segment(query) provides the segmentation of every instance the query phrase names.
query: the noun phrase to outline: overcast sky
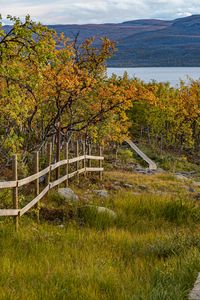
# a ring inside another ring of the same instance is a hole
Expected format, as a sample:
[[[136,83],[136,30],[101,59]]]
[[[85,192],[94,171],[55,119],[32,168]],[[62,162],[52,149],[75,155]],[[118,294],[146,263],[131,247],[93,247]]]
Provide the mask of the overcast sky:
[[[13,0],[0,0],[0,12],[3,17],[3,21],[6,22],[5,17],[9,14],[21,17],[25,16],[26,14],[30,14],[32,18],[37,21],[40,21],[45,24],[61,24],[78,23],[76,24],[93,23],[120,22],[135,19],[148,18],[173,19],[179,17],[200,13],[200,0],[81,0]]]

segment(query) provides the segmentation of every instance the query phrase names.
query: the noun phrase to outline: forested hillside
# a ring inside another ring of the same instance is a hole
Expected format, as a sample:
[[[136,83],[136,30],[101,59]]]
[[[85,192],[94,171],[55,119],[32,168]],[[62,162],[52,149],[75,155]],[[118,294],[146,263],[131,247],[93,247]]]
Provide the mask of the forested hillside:
[[[49,29],[55,29],[59,35],[63,31],[65,35],[73,40],[78,35],[78,43],[82,43],[87,38],[96,36],[96,44],[99,44],[98,39],[99,37],[106,36],[113,41],[116,42],[117,50],[115,54],[107,63],[108,66],[117,67],[126,67],[163,66],[200,66],[200,54],[199,50],[200,44],[200,15],[193,15],[193,16],[170,21],[149,19],[145,20],[136,20],[115,24],[105,24],[65,25],[49,25]],[[7,31],[11,28],[5,25],[5,30]]]

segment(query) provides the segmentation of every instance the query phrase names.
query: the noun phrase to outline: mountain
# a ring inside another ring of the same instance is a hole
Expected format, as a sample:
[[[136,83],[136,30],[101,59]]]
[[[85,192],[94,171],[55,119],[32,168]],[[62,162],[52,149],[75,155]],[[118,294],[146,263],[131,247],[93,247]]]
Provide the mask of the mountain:
[[[108,66],[113,67],[134,67],[155,66],[159,67],[170,66],[200,66],[200,15],[194,15],[169,21],[164,20],[150,19],[137,20],[129,21],[117,24],[107,24],[67,25],[55,25],[49,26],[59,32],[63,32],[68,36],[72,38],[79,32],[80,41],[92,36],[100,37],[102,36],[106,36],[115,41],[118,50],[114,56],[108,62]]]
[[[108,66],[113,67],[134,67],[155,66],[159,67],[170,66],[200,66],[200,15],[193,15],[191,16],[168,21],[164,20],[150,19],[134,20],[116,24],[112,23],[104,24],[92,24],[78,25],[74,24],[70,25],[48,25],[49,27],[54,29],[59,33],[63,32],[72,39],[79,33],[79,42],[81,42],[85,39],[94,36],[97,38],[96,43],[98,46],[98,38],[105,36],[116,42],[116,45],[118,50],[114,56],[108,61]]]
[[[152,20],[152,23],[149,19],[149,24],[141,20],[141,22],[138,21],[126,22],[118,24],[100,24],[70,25],[50,25],[47,27],[54,29],[59,33],[64,32],[66,36],[67,36],[73,39],[79,32],[79,40],[80,42],[87,38],[95,36],[97,39],[103,36],[106,36],[112,40],[118,42],[122,39],[126,37],[127,38],[132,35],[137,33],[146,32],[150,30],[156,30],[165,28],[167,24],[160,22],[156,23],[156,22]]]
[[[200,66],[200,15],[195,15],[190,17],[178,19],[166,24],[165,28],[159,29],[157,30],[145,31],[130,35],[128,38],[126,37],[120,39],[117,44],[118,52],[110,62],[112,66],[156,66],[160,67],[167,66]]]

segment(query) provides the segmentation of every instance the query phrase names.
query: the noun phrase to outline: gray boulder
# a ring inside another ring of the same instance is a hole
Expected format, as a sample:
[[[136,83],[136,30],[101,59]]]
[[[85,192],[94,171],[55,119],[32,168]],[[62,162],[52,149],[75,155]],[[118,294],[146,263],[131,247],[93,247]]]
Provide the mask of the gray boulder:
[[[105,207],[96,207],[98,213],[100,214],[104,213],[109,215],[111,217],[116,218],[117,217],[116,213],[112,210]]]
[[[128,183],[124,183],[123,187],[124,185],[124,187],[129,189],[133,189],[134,186],[133,185]]]
[[[137,168],[134,170],[138,173],[143,174],[147,174],[147,169],[141,168]]]
[[[181,180],[187,180],[189,179],[185,176],[181,174],[178,173],[174,175],[176,179]]]
[[[59,187],[58,192],[59,195],[67,200],[71,200],[75,202],[76,202],[80,199],[78,197],[71,188],[60,188]]]
[[[103,190],[94,190],[94,194],[95,192],[99,197],[106,198],[109,196],[108,192],[107,191],[102,189]]]
[[[105,207],[92,205],[84,205],[86,206],[82,207],[82,209],[88,209],[92,211],[92,210],[96,212],[96,213],[100,215],[103,214],[101,215],[105,214],[112,218],[116,218],[117,216],[117,214],[112,210]]]

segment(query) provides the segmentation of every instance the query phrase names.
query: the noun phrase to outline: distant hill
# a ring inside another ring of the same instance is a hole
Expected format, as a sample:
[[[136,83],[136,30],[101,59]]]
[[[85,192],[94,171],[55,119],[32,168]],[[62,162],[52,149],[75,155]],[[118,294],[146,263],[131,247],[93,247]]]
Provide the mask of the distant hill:
[[[127,66],[200,66],[200,15],[196,15],[189,17],[175,20],[169,23],[162,29],[140,32],[120,39],[117,44],[118,48],[118,53],[110,63],[114,66],[124,65]]]
[[[54,29],[59,33],[64,32],[65,35],[73,39],[79,31],[79,41],[81,42],[86,38],[94,36],[98,38],[99,37],[106,36],[116,42],[118,50],[114,57],[108,61],[108,66],[117,67],[133,67],[156,66],[160,67],[169,66],[200,66],[200,15],[194,15],[189,17],[181,18],[169,21],[164,20],[150,19],[137,20],[129,21],[117,24],[101,24],[71,25],[49,25],[49,27]]]

